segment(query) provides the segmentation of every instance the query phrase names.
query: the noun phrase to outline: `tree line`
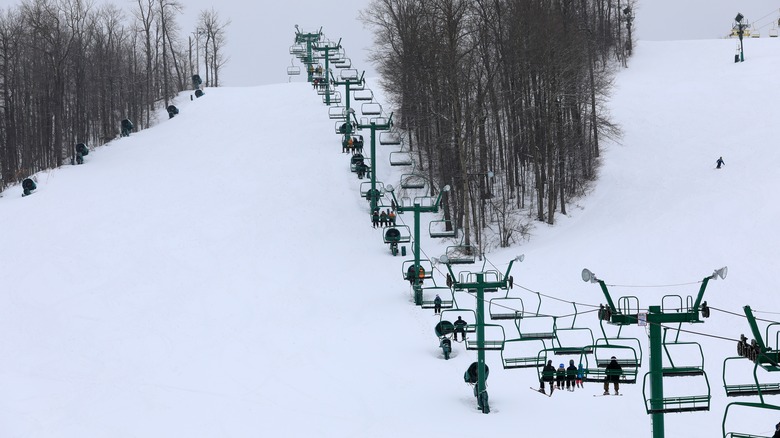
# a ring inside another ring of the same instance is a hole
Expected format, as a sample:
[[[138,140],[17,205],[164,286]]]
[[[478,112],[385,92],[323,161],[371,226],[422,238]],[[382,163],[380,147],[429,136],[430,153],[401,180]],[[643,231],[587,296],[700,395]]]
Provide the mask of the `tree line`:
[[[619,130],[610,120],[603,106],[616,68],[626,67],[633,45],[631,37],[635,0],[375,0],[359,15],[375,33],[372,57],[395,112],[396,127],[404,133],[405,146],[416,155],[415,172],[440,185],[450,184],[453,189],[443,202],[445,219],[464,232],[465,244],[482,252],[486,246],[506,246],[525,237],[535,220],[553,225],[556,213],[565,214],[571,203],[584,193],[595,177],[604,138],[619,138]]]
[[[112,4],[97,6],[86,0],[24,0],[18,5],[0,11],[0,190],[39,171],[57,167],[74,160],[76,143],[87,143],[91,148],[118,137],[120,120],[130,118],[139,130],[152,124],[155,109],[166,107],[171,99],[190,85],[192,74],[205,74],[205,86],[219,86],[219,71],[228,60],[223,52],[229,20],[222,20],[213,9],[200,12],[195,32],[182,32],[176,20],[183,13],[183,3],[177,0],[134,0],[129,14]],[[205,65],[205,71],[199,71],[198,65]]]

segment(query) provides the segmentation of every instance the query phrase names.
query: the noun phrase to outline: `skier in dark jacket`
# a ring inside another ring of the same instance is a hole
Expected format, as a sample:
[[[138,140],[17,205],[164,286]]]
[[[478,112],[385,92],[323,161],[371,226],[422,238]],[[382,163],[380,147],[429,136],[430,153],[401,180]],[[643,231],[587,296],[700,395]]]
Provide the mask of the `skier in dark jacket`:
[[[716,168],[719,169],[720,169],[722,165],[725,165],[725,163],[722,158],[722,155],[716,162]]]
[[[457,343],[457,336],[459,332],[461,335],[462,340],[465,340],[467,323],[459,316],[458,315],[458,319],[454,322],[454,339]]]
[[[373,228],[377,228],[379,224],[379,214],[378,210],[375,210],[372,214],[372,222]]]
[[[126,118],[121,121],[121,134],[119,134],[123,137],[126,137],[130,135],[130,134],[134,128],[134,126],[130,120]]]
[[[610,363],[606,366],[606,375],[604,383],[604,395],[609,395],[609,383],[612,382],[614,386],[615,391],[615,395],[619,395],[619,380],[622,373],[622,367],[617,361],[616,357],[612,355]]]
[[[556,371],[554,366],[552,364],[552,360],[548,360],[547,365],[543,368],[542,372],[542,376],[540,380],[540,388],[538,392],[545,393],[544,386],[544,382],[549,382],[551,396],[554,389],[553,382],[555,378]]]
[[[566,369],[566,389],[574,392],[575,386],[575,380],[577,376],[578,369],[574,364],[574,360],[570,360],[569,365]]]
[[[434,302],[434,313],[436,314],[440,314],[441,312],[441,310],[442,300],[438,294],[437,294],[433,302]]]
[[[566,370],[563,363],[561,363],[556,371],[556,389],[560,389],[559,390],[564,388],[564,383],[566,379]]]
[[[780,423],[778,423],[775,427],[775,432],[772,437],[773,438],[780,438]]]

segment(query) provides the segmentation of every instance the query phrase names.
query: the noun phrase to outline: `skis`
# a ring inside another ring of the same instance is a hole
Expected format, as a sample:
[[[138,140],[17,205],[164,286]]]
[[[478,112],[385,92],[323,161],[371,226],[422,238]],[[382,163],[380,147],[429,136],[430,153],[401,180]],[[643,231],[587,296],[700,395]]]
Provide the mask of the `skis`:
[[[623,394],[595,394],[592,396],[597,397],[615,396],[623,396]]]
[[[551,390],[550,394],[545,394],[547,393],[542,392],[538,389],[532,387],[528,387],[533,391],[539,393],[540,393],[549,397],[553,396],[552,395],[552,391]]]

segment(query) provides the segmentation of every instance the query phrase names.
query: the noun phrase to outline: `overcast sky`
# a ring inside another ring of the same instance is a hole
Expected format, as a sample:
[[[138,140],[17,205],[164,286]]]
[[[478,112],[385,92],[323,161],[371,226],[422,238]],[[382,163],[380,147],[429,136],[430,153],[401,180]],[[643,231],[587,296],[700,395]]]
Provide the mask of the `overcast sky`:
[[[358,11],[367,7],[371,0],[343,0],[327,2],[308,0],[289,0],[270,4],[248,0],[181,0],[187,7],[180,21],[183,29],[194,30],[199,11],[213,7],[223,19],[230,19],[232,23],[228,29],[228,51],[230,58],[221,77],[225,86],[245,86],[287,82],[286,69],[293,57],[289,53],[289,47],[293,42],[296,23],[304,30],[321,29],[326,37],[333,40],[342,39],[342,44],[354,67],[367,71],[367,78],[373,76],[373,70],[366,60],[373,37],[358,19]],[[762,26],[762,36],[766,37],[772,21],[779,17],[780,0],[639,0],[636,16],[635,27],[639,39],[655,40],[706,39],[722,37],[728,33],[737,12],[741,12],[747,19]],[[136,4],[135,0],[112,0],[128,10]],[[0,0],[1,4],[9,0]]]

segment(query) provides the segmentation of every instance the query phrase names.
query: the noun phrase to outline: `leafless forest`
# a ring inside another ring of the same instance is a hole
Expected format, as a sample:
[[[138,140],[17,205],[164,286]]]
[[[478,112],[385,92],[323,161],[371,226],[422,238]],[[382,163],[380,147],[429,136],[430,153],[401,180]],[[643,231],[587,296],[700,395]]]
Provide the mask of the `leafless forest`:
[[[445,198],[444,216],[464,232],[464,244],[483,252],[486,246],[506,246],[525,237],[534,221],[553,224],[556,212],[565,214],[573,201],[586,192],[597,171],[603,139],[617,138],[620,130],[611,123],[603,105],[616,69],[627,67],[632,48],[631,35],[635,0],[375,0],[360,14],[376,35],[372,60],[376,64],[384,87],[396,111],[394,117],[405,136],[405,146],[415,154],[417,165],[415,171],[434,183],[430,191],[449,183],[453,189]]]
[[[118,137],[121,119],[129,118],[138,130],[148,127],[153,110],[166,107],[172,96],[190,86],[192,74],[199,73],[206,86],[219,86],[219,71],[228,58],[223,53],[229,21],[222,20],[213,9],[200,12],[196,29],[184,30],[177,25],[183,3],[178,0],[136,0],[123,10],[114,5],[96,6],[85,0],[25,0],[0,12],[0,190],[38,171],[57,167],[74,159],[76,143],[85,143],[91,148]]]

